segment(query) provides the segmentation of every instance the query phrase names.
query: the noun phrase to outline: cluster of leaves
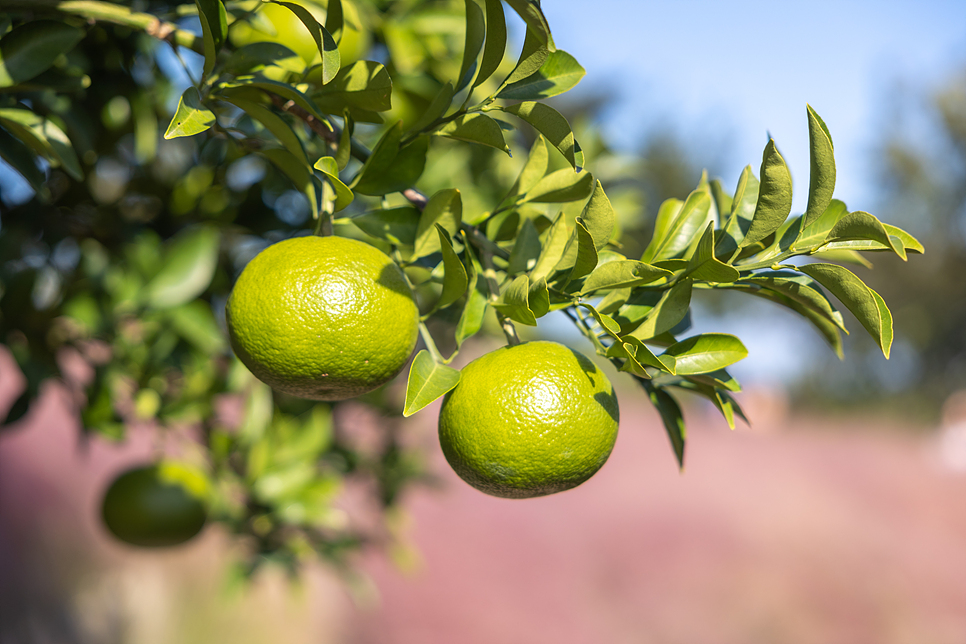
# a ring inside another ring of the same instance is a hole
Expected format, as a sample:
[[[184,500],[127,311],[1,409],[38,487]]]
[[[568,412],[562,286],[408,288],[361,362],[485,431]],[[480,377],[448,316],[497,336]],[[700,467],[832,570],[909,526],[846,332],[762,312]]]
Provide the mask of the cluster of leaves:
[[[597,353],[634,378],[660,412],[680,464],[684,461],[685,431],[677,390],[709,398],[733,427],[738,384],[725,369],[748,354],[738,337],[715,332],[688,336],[692,295],[703,289],[733,289],[768,299],[805,316],[839,353],[843,320],[826,291],[851,310],[888,356],[892,338],[892,317],[881,298],[838,262],[862,261],[858,251],[922,252],[911,235],[832,199],[835,175],[831,136],[819,116],[808,108],[812,169],[806,213],[790,219],[792,179],[773,141],[766,148],[758,178],[746,167],[733,195],[707,176],[685,200],[667,200],[659,211],[652,240],[638,259],[621,254],[619,213],[605,191],[609,177],[588,172],[601,146],[581,147],[567,117],[542,101],[573,89],[585,72],[572,56],[557,48],[538,0],[505,0],[527,27],[519,57],[507,58],[507,17],[502,0],[392,3],[330,0],[322,7],[311,3],[199,0],[193,5],[169,7],[165,19],[101,2],[53,2],[40,20],[30,7],[0,32],[0,155],[34,186],[40,217],[3,217],[0,332],[32,383],[7,421],[24,412],[42,379],[58,373],[56,352],[72,346],[98,365],[83,414],[86,427],[116,438],[133,419],[157,419],[161,425],[194,424],[203,429],[203,459],[216,485],[215,515],[259,544],[256,552],[294,563],[311,551],[335,558],[364,537],[340,524],[332,500],[347,475],[371,476],[387,509],[420,471],[390,433],[373,456],[354,449],[330,431],[329,408],[275,396],[229,355],[222,326],[222,307],[233,276],[264,244],[302,231],[305,220],[291,215],[303,205],[318,233],[357,236],[385,249],[403,268],[419,299],[423,344],[409,371],[402,415],[415,413],[459,384],[459,372],[448,365],[463,344],[493,318],[511,343],[519,341],[515,325],[532,326],[554,310],[569,316]],[[177,56],[201,55],[170,119],[164,105],[173,80],[156,68],[162,38]],[[268,10],[289,12],[315,45],[306,53],[293,51],[265,17]],[[350,30],[385,46],[386,61],[351,60],[346,43]],[[231,423],[215,411],[219,399],[244,400],[240,421]],[[128,91],[107,97],[99,80],[112,74],[127,79]],[[83,136],[91,114],[102,114],[104,137]],[[530,148],[522,167],[507,154],[528,139]],[[367,402],[395,412],[399,405],[378,393]],[[116,65],[82,49],[116,50]],[[821,262],[787,264],[794,256],[813,256]],[[111,188],[111,170],[124,175],[120,189]],[[76,181],[96,163],[86,188]],[[195,19],[201,35],[184,30]]]

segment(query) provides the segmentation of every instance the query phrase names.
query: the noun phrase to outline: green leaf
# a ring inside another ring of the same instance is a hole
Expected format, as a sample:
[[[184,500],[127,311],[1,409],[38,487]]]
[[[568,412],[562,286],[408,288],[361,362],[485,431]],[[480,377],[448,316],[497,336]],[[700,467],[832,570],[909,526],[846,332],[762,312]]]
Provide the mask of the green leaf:
[[[403,416],[407,417],[411,416],[447,393],[459,384],[460,372],[452,367],[436,362],[431,354],[425,348],[417,354],[410,367]]]
[[[524,197],[525,202],[545,203],[568,202],[576,201],[587,198],[593,192],[595,183],[593,176],[588,172],[574,173],[571,169],[564,168],[546,176],[537,183]]]
[[[282,149],[264,149],[259,152],[268,159],[292,181],[296,188],[304,194],[308,200],[314,220],[319,218],[319,207],[314,174],[310,166],[286,150]]]
[[[34,161],[35,157],[25,145],[0,128],[0,157],[24,177],[34,190],[39,194],[46,194],[46,188],[44,184],[45,176],[39,169]]]
[[[206,302],[199,300],[195,300],[170,310],[167,315],[169,321],[175,332],[198,350],[209,356],[221,353],[227,348],[224,336],[213,314],[211,306]]]
[[[340,69],[332,81],[324,86],[313,97],[321,109],[330,113],[341,114],[346,107],[357,108],[374,112],[382,112],[391,109],[392,81],[386,69],[382,64],[372,61],[358,61]]]
[[[188,87],[180,98],[176,112],[172,118],[164,135],[164,139],[170,139],[187,136],[191,136],[208,130],[216,120],[214,113],[203,105],[197,87]]]
[[[724,234],[722,243],[728,246],[721,251],[728,252],[736,250],[750,227],[753,217],[759,194],[760,185],[757,178],[753,174],[751,166],[746,166],[739,178],[727,223],[723,226]]]
[[[219,85],[219,89],[229,89],[247,87],[254,87],[292,101],[304,109],[328,127],[328,123],[317,105],[297,87],[287,83],[272,80],[257,74],[239,76],[230,81]],[[335,113],[342,113],[336,109]]]
[[[545,279],[541,279],[535,281],[531,279],[528,294],[528,306],[536,318],[542,317],[548,313],[550,305],[549,298],[549,290]]]
[[[562,212],[557,217],[549,230],[539,256],[530,274],[531,280],[537,280],[548,277],[554,272],[564,256],[571,234]]]
[[[714,205],[722,220],[727,216],[729,217],[733,207],[733,197],[727,193],[718,179],[714,179],[709,182],[709,189]]]
[[[571,128],[565,117],[554,109],[542,103],[532,102],[523,102],[518,104],[501,108],[505,112],[513,114],[530,124],[564,155],[565,159],[577,170],[578,166],[576,153],[580,149],[577,145]]]
[[[620,325],[610,316],[599,312],[595,307],[588,303],[584,302],[580,302],[576,305],[588,310],[603,330],[612,338],[619,341]]]
[[[785,271],[766,271],[753,274],[742,278],[739,282],[754,284],[766,289],[779,293],[818,313],[845,331],[844,322],[840,313],[833,307],[817,282],[807,276]]]
[[[836,223],[827,236],[826,241],[830,243],[851,241],[874,242],[874,244],[842,245],[837,243],[835,248],[850,248],[856,250],[892,250],[905,261],[906,259],[905,246],[900,238],[892,236],[877,218],[867,212],[857,211],[846,215]]]
[[[323,85],[331,82],[339,71],[341,63],[341,56],[333,37],[315,18],[307,9],[297,4],[276,0],[270,0],[274,3],[287,8],[301,21],[315,41],[321,57],[322,75],[322,81]]]
[[[168,242],[161,268],[147,284],[144,291],[145,301],[149,307],[157,309],[172,308],[188,303],[202,294],[211,283],[217,264],[220,239],[219,231],[209,227],[196,227],[185,231]]]
[[[239,75],[259,71],[267,67],[273,66],[290,72],[302,74],[306,66],[304,60],[296,53],[287,47],[279,43],[264,41],[246,45],[234,51],[225,63],[225,71],[234,75]]]
[[[416,236],[413,256],[414,260],[440,251],[439,240],[434,226],[439,223],[450,236],[455,235],[460,228],[462,220],[462,200],[459,190],[453,189],[445,189],[434,194],[427,203],[420,217]]]
[[[635,359],[639,364],[650,366],[669,373],[673,375],[676,373],[676,365],[673,357],[667,356],[656,356],[643,342],[636,338],[629,336],[624,339],[624,345],[631,345]]]
[[[516,11],[528,26],[528,31],[532,31],[542,44],[546,46],[549,51],[554,51],[555,47],[548,22],[540,7],[539,0],[506,0],[508,5]]]
[[[355,192],[368,195],[383,195],[392,192],[400,192],[413,186],[423,172],[429,141],[424,137],[418,138],[406,147],[400,149],[402,122],[397,122],[381,138],[350,186]]]
[[[838,248],[834,249],[811,252],[812,257],[817,259],[826,260],[843,263],[849,263],[862,266],[871,269],[874,265],[870,262],[857,251],[846,248]],[[858,242],[837,242],[845,246],[860,243]]]
[[[823,213],[816,218],[804,228],[792,248],[798,250],[811,250],[824,244],[831,230],[848,212],[846,205],[841,200],[833,199]]]
[[[738,284],[733,287],[784,306],[794,311],[812,323],[836,353],[840,360],[844,357],[840,330],[838,325],[831,321],[823,314],[779,292],[766,289],[749,287]]]
[[[738,338],[729,334],[709,333],[690,337],[667,348],[662,356],[670,356],[674,358],[676,371],[678,375],[707,373],[720,370],[748,356],[747,350]]]
[[[475,0],[465,0],[466,28],[462,62],[455,90],[458,92],[470,84],[477,69],[477,59],[484,44],[486,28],[484,14]]]
[[[266,107],[258,103],[241,98],[234,92],[228,92],[221,98],[241,109],[253,119],[261,124],[272,133],[285,148],[295,157],[307,165],[308,160],[301,142],[292,129],[282,118]]]
[[[536,326],[536,316],[530,305],[530,282],[527,275],[520,275],[511,282],[503,291],[499,300],[493,304],[493,307],[506,316],[519,323],[529,326]]]
[[[559,271],[569,271],[567,279],[568,283],[591,273],[597,266],[599,258],[595,248],[593,239],[583,223],[582,219],[577,217],[575,228],[568,242],[561,260],[555,268]]]
[[[709,222],[693,254],[689,259],[688,267],[683,275],[688,275],[694,279],[714,283],[733,282],[739,278],[740,274],[738,270],[714,258],[714,222]]]
[[[725,369],[723,369],[703,374],[696,374],[684,376],[686,380],[694,382],[706,384],[706,385],[734,392],[741,392],[741,387],[737,380]]]
[[[484,278],[480,273],[475,276],[473,288],[469,290],[464,307],[456,327],[455,336],[458,349],[466,339],[476,334],[480,330],[488,304],[488,293]]]
[[[211,73],[215,65],[217,56],[227,37],[228,27],[226,9],[220,0],[195,0],[202,28],[204,48],[204,72],[206,76]]]
[[[354,122],[348,109],[343,114],[343,126],[335,155],[337,166],[340,171],[345,170],[351,157],[352,147],[352,137],[354,130]]]
[[[549,98],[567,92],[578,84],[586,73],[585,69],[568,53],[562,50],[558,50],[548,55],[538,70],[528,76],[506,86],[497,94],[497,98],[509,100],[536,100]]]
[[[617,215],[610,201],[603,190],[601,183],[597,181],[590,199],[583,210],[581,216],[594,240],[595,246],[598,251],[604,248],[610,240],[617,221]]]
[[[474,88],[480,85],[491,77],[498,69],[504,57],[506,48],[507,34],[505,17],[501,0],[485,0],[486,32],[482,58],[480,62],[476,78],[473,84]]]
[[[639,324],[624,335],[643,341],[647,341],[669,331],[684,319],[690,307],[692,287],[692,280],[684,279],[665,292],[659,301]]]
[[[396,208],[372,211],[352,218],[352,223],[365,233],[373,237],[387,241],[392,244],[403,246],[414,246],[421,214],[415,207],[400,207]]]
[[[517,63],[512,71],[504,80],[501,87],[511,84],[529,76],[537,71],[545,61],[550,52],[531,28],[527,28],[523,45]]]
[[[49,145],[52,149],[56,158],[60,163],[64,169],[70,176],[79,181],[83,179],[83,173],[80,164],[70,140],[64,132],[52,120],[46,119],[42,123],[41,130]]]
[[[672,276],[671,272],[642,262],[631,260],[620,260],[600,264],[591,272],[584,282],[580,292],[581,295],[587,295],[599,290],[607,290],[625,287],[632,287],[650,283],[662,278]]]
[[[797,269],[813,278],[825,287],[851,311],[880,347],[884,355],[888,360],[893,336],[893,321],[891,313],[880,296],[866,285],[848,269],[832,264],[815,263],[802,266]]]
[[[421,116],[411,125],[409,132],[413,133],[417,133],[426,129],[434,122],[445,114],[451,105],[455,92],[455,88],[451,82],[447,82],[438,92],[428,107],[423,111]]]
[[[680,469],[684,469],[684,460],[686,440],[686,430],[682,412],[676,400],[669,394],[661,388],[653,386],[644,386],[652,403],[658,411],[670,440]],[[642,381],[642,385],[650,384]]]
[[[539,134],[530,150],[525,164],[503,203],[509,203],[514,195],[525,194],[534,188],[545,175],[548,167],[549,159],[549,152],[546,145],[546,139]]]
[[[10,87],[32,79],[53,65],[57,58],[73,49],[84,36],[84,31],[61,21],[49,20],[33,20],[14,28],[0,39],[0,87]]]
[[[883,226],[890,236],[898,239],[906,251],[910,251],[920,254],[924,253],[924,247],[917,239],[907,232],[895,226],[888,224],[883,224]]]
[[[79,181],[83,178],[81,167],[71,144],[65,133],[52,121],[25,109],[13,108],[0,108],[0,124],[8,130],[23,143],[48,160],[55,167],[62,166],[73,177]]]
[[[466,293],[468,282],[466,271],[459,257],[454,250],[448,232],[436,222],[434,227],[437,232],[443,259],[444,273],[444,279],[441,294],[433,310],[439,310],[449,306],[458,300]]]
[[[510,255],[506,272],[510,275],[525,272],[534,267],[542,249],[538,233],[531,219],[524,219]]]
[[[806,105],[809,124],[810,152],[810,177],[808,203],[804,216],[806,227],[824,213],[831,202],[836,179],[836,171],[833,153],[833,143],[826,124],[810,105]]]
[[[510,150],[505,141],[502,129],[495,120],[484,114],[477,113],[475,114],[465,114],[447,124],[438,130],[439,134],[453,139],[482,144],[510,154]],[[466,0],[472,4],[474,0]]]
[[[738,247],[742,248],[763,240],[780,228],[790,213],[792,201],[792,188],[791,175],[783,158],[778,151],[773,139],[771,139],[765,149],[760,171],[761,179],[758,198],[753,218],[750,227]]]
[[[326,17],[325,28],[336,42],[341,42],[344,25],[344,13],[341,0],[328,0],[326,11]]]
[[[707,191],[698,189],[692,192],[683,204],[676,200],[665,201],[660,208],[653,237],[640,260],[646,263],[653,263],[658,260],[676,257],[696,245],[709,222],[713,222],[713,214],[711,210],[711,198]]]
[[[336,198],[333,208],[335,213],[342,210],[352,203],[354,196],[351,190],[340,180],[338,175],[339,169],[335,158],[327,156],[323,156],[314,164],[314,168],[323,173],[335,192]]]

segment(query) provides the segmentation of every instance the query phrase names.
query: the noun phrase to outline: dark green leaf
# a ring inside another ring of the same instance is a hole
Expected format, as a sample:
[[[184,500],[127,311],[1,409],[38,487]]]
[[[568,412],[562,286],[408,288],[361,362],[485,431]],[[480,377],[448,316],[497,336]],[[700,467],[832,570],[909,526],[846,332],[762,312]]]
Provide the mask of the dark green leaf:
[[[290,84],[272,80],[256,74],[240,76],[228,82],[222,83],[219,87],[223,89],[229,89],[243,87],[254,87],[292,101],[307,111],[326,125],[328,124],[318,106],[301,91],[296,87]],[[335,110],[334,113],[341,113],[341,110]]]
[[[509,258],[506,271],[508,275],[512,275],[528,271],[536,265],[536,261],[542,250],[538,233],[531,219],[525,219],[518,234]]]
[[[333,37],[315,18],[307,9],[298,4],[276,0],[272,0],[273,3],[286,7],[301,21],[315,41],[321,57],[322,77],[323,85],[331,82],[339,71],[341,64],[341,56]]]
[[[228,92],[222,98],[241,109],[253,119],[268,129],[291,154],[307,165],[308,160],[301,142],[292,129],[282,118],[266,107],[258,103],[242,98],[233,92]]]
[[[419,352],[411,364],[408,380],[405,405],[403,413],[403,417],[409,417],[433,402],[457,386],[460,379],[460,372],[453,368],[436,362],[426,349]]]
[[[592,237],[578,216],[573,233],[564,251],[563,257],[556,267],[559,271],[569,271],[567,282],[573,281],[591,273],[597,267],[598,257]]]
[[[456,86],[457,93],[470,84],[477,69],[477,60],[481,49],[483,48],[486,30],[485,18],[482,10],[475,0],[465,0],[466,28],[462,62]]]
[[[806,226],[814,221],[825,212],[831,202],[836,178],[836,171],[833,153],[833,143],[826,124],[810,105],[806,105],[809,124],[810,152],[810,177],[808,203],[804,217]]]
[[[747,350],[738,338],[729,334],[709,333],[690,337],[667,348],[661,358],[669,356],[674,358],[677,375],[708,373],[719,370],[747,357]]]
[[[34,20],[18,26],[9,32],[0,39],[0,87],[10,87],[31,79],[50,67],[58,57],[70,51],[84,37],[84,31],[61,21],[49,20]]]
[[[398,122],[382,136],[350,187],[356,192],[368,195],[382,195],[392,192],[400,192],[411,187],[423,172],[429,141],[424,137],[418,138],[405,148],[400,149],[402,123]]]
[[[341,0],[328,0],[326,12],[326,17],[325,28],[336,42],[341,42],[344,24],[344,14]]]
[[[548,22],[540,7],[539,0],[507,0],[507,4],[516,11],[528,26],[528,31],[532,30],[535,36],[547,47],[549,51],[554,51],[555,47]]]
[[[391,109],[392,81],[386,69],[382,64],[372,61],[358,61],[340,69],[334,79],[313,96],[320,108],[330,113],[341,114],[346,107],[357,108],[374,112],[381,112]]]
[[[792,185],[790,173],[772,138],[766,146],[760,171],[761,179],[758,198],[751,226],[738,246],[742,248],[763,240],[780,228],[790,213],[792,201]]]
[[[799,267],[798,270],[812,277],[825,287],[851,311],[880,347],[885,357],[889,357],[893,334],[893,322],[891,314],[880,296],[866,285],[849,270],[837,265],[817,263]]]
[[[482,144],[510,154],[510,150],[505,141],[502,129],[496,121],[484,114],[466,114],[440,128],[437,133],[453,139]],[[467,0],[471,4],[474,0]]]
[[[340,171],[345,170],[351,157],[352,147],[352,135],[354,131],[354,123],[349,110],[345,110],[343,114],[343,127],[340,134],[339,143],[335,155],[338,168]]]
[[[421,115],[410,127],[409,132],[417,133],[422,131],[429,127],[432,123],[443,116],[449,108],[455,93],[455,88],[451,82],[447,82],[440,90],[427,108],[423,111]]]
[[[64,132],[52,121],[29,110],[14,108],[0,108],[0,124],[39,154],[46,158],[55,167],[63,167],[75,180],[81,180],[83,176],[79,162],[70,141]]]
[[[25,178],[35,191],[42,194],[46,190],[44,184],[45,179],[44,175],[39,169],[34,161],[35,157],[25,145],[0,128],[0,157]]]
[[[625,335],[646,341],[669,331],[686,318],[689,309],[692,289],[692,280],[684,279],[664,293],[659,301],[640,323],[633,328]]]
[[[351,220],[360,230],[373,237],[387,241],[395,245],[414,246],[421,213],[414,207],[400,207],[398,208],[372,211],[352,218]]]
[[[683,417],[680,407],[675,399],[663,389],[652,386],[644,386],[652,403],[658,411],[670,439],[680,469],[684,469],[684,461],[686,438],[686,431]],[[642,380],[642,385],[648,385]]]
[[[434,225],[439,224],[451,236],[455,235],[460,228],[462,220],[462,199],[459,191],[455,189],[446,189],[435,193],[428,201],[420,217],[416,236],[413,260],[440,251],[438,236]]]
[[[524,43],[516,65],[509,75],[503,81],[503,87],[516,82],[533,74],[541,67],[550,53],[546,46],[542,43],[533,30],[528,28],[526,31]]]
[[[144,293],[146,302],[150,307],[159,309],[176,307],[188,303],[202,294],[211,283],[217,264],[220,236],[217,230],[209,227],[196,227],[181,233],[168,243],[161,268],[147,284]]]
[[[266,67],[273,66],[295,73],[303,73],[306,66],[304,60],[296,53],[287,47],[279,43],[264,41],[249,44],[239,48],[232,53],[225,65],[225,70],[229,73],[236,75],[259,71]]]
[[[506,86],[497,94],[498,98],[509,100],[536,100],[549,98],[567,92],[578,84],[586,73],[585,69],[568,53],[562,50],[558,50],[548,55],[538,70],[528,76]]]
[[[204,53],[204,72],[206,76],[212,72],[217,56],[227,37],[228,28],[225,8],[220,0],[195,0],[198,10],[203,33]]]
[[[518,104],[502,108],[506,112],[513,114],[527,122],[546,138],[553,146],[557,148],[574,168],[579,169],[576,155],[579,148],[576,144],[572,130],[565,117],[554,109],[542,103],[532,102],[523,102]]]
[[[507,36],[505,17],[501,0],[485,0],[486,22],[486,30],[485,41],[482,58],[479,65],[479,69],[473,87],[477,87],[491,77],[498,69],[505,55]]]
[[[437,232],[443,259],[444,279],[441,294],[433,310],[443,309],[456,302],[466,293],[468,281],[465,268],[453,248],[448,232],[437,223],[434,227]]]

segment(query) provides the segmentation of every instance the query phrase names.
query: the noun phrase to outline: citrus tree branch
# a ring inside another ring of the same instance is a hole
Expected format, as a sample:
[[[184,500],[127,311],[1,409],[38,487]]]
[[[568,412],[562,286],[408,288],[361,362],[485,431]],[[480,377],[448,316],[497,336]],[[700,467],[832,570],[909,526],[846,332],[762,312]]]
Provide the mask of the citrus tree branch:
[[[203,44],[202,39],[187,31],[180,29],[173,23],[162,20],[152,14],[134,11],[129,7],[113,3],[96,0],[62,0],[58,1],[44,0],[13,0],[4,3],[4,10],[14,9],[23,11],[40,12],[48,11],[71,15],[93,22],[105,22],[140,30],[155,38],[188,48],[203,54]]]

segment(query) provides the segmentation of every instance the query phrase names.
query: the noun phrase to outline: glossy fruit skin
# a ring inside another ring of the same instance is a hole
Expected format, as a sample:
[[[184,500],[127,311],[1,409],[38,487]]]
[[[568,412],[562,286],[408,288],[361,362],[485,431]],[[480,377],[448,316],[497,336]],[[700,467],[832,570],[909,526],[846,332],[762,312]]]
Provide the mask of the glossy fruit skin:
[[[539,341],[499,349],[480,357],[462,369],[460,383],[444,398],[438,425],[440,442],[447,461],[464,481],[490,495],[506,498],[528,498],[542,496],[570,489],[584,482],[600,469],[610,454],[617,436],[620,410],[611,383],[590,359],[559,343]]]
[[[195,537],[202,529],[206,521],[206,510],[203,498],[207,485],[201,474],[180,464],[166,463],[130,469],[116,478],[107,491],[102,503],[102,518],[111,533],[120,540],[129,544],[145,547],[163,547],[179,545]]]
[[[331,401],[348,399],[373,390],[396,376],[410,358],[418,335],[419,314],[413,294],[400,268],[380,250],[361,241],[339,237],[304,236],[281,241],[263,250],[243,270],[231,292],[226,308],[229,337],[235,353],[256,377],[277,390],[308,399]]]

